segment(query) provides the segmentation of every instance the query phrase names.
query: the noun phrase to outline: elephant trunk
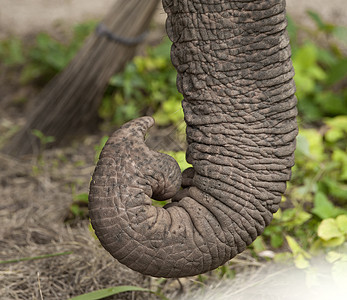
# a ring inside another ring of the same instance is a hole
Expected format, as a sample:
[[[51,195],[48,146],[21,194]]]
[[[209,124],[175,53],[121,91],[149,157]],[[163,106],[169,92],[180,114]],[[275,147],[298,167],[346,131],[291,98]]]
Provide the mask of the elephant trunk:
[[[149,150],[144,142],[145,131],[155,123],[151,117],[145,117],[129,122],[113,134],[105,146],[91,181],[89,203],[91,221],[96,233],[104,247],[120,262],[141,273],[159,277],[179,277],[195,275],[211,270],[223,264],[242,251],[260,234],[272,219],[272,214],[276,212],[294,163],[295,138],[297,134],[295,89],[289,42],[286,32],[285,0],[242,1],[238,0],[162,0],[168,16],[167,23],[168,34],[173,43],[171,53],[172,61],[178,72],[177,87],[184,97],[183,106],[187,128],[187,160],[194,166],[181,174],[177,163],[169,156]],[[173,202],[163,208],[151,206],[151,197],[161,200],[171,198]]]

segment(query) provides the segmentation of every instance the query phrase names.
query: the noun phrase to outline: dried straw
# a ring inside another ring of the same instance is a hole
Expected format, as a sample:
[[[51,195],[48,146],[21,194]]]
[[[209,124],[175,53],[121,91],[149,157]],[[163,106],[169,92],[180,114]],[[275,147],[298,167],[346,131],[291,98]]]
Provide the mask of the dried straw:
[[[122,285],[132,285],[150,289],[155,291],[159,288],[169,299],[180,299],[182,294],[191,292],[218,279],[218,271],[203,275],[204,283],[199,282],[197,277],[180,279],[179,281],[173,279],[165,280],[155,279],[135,272],[120,264],[102,248],[89,229],[89,220],[78,220],[72,223],[65,223],[74,194],[86,193],[94,167],[94,145],[98,144],[100,137],[89,137],[75,147],[45,151],[41,160],[23,161],[0,154],[0,179],[1,191],[0,214],[0,261],[45,256],[39,259],[0,264],[0,299],[64,299],[100,289]],[[245,251],[232,266],[235,270],[260,267]],[[117,295],[112,299],[160,299],[152,293],[127,293]],[[156,137],[154,130],[151,147],[157,145],[162,138]],[[72,252],[72,254],[53,256],[65,252]],[[33,166],[39,166],[38,170],[33,171]]]
[[[46,152],[44,158],[44,163],[39,172],[33,174],[32,163],[19,161],[0,154],[0,163],[1,171],[0,175],[1,191],[0,214],[0,261],[28,258],[42,256],[38,259],[27,259],[23,261],[0,264],[0,299],[65,299],[99,289],[121,285],[132,285],[154,289],[151,285],[151,279],[124,267],[111,257],[99,244],[89,229],[89,220],[82,220],[69,224],[64,221],[69,212],[69,207],[72,202],[72,193],[87,192],[91,173],[93,168],[94,151],[91,145],[81,145],[79,149],[71,149]],[[136,299],[157,299],[152,295],[146,293],[136,293]],[[134,295],[130,292],[118,296],[114,299],[133,299]],[[82,160],[86,163],[82,166],[76,167]],[[55,256],[54,254],[68,252],[64,255]],[[70,157],[67,162],[63,158]]]

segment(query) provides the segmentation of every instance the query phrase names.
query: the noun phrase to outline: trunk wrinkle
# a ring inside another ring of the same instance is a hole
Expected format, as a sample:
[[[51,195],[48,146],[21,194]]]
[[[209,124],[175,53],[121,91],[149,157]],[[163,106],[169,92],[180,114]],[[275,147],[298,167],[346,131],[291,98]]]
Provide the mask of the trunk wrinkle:
[[[177,164],[171,157],[149,150],[144,142],[145,133],[155,123],[151,117],[144,117],[130,122],[114,133],[104,147],[90,185],[89,206],[92,224],[103,246],[117,259],[131,268],[144,274],[161,277],[183,277],[202,273],[218,267],[242,251],[263,232],[277,210],[294,162],[295,139],[297,134],[295,86],[288,35],[286,31],[285,0],[261,0],[257,1],[219,0],[162,0],[168,16],[166,27],[172,43],[171,54],[173,64],[177,70],[177,87],[184,97],[182,105],[185,114],[188,147],[186,157],[193,167],[181,173]],[[172,198],[172,202],[163,207],[152,207],[150,197],[160,200]]]

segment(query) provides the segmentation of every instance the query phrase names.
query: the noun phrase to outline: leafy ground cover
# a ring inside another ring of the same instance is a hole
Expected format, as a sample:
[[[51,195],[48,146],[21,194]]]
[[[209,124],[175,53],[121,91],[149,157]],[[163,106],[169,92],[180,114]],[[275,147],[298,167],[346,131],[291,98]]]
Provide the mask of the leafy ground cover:
[[[233,278],[244,269],[257,269],[265,262],[272,261],[289,265],[306,271],[314,268],[317,255],[322,256],[333,277],[339,278],[347,269],[347,30],[325,22],[313,11],[307,15],[315,22],[315,29],[309,29],[296,25],[289,17],[289,25],[297,90],[300,132],[297,140],[296,161],[291,182],[272,223],[245,253],[215,271],[178,283],[172,280],[145,279],[115,264],[109,256],[104,257],[88,226],[87,209],[87,190],[93,166],[107,137],[88,137],[79,145],[74,145],[66,151],[62,150],[45,151],[46,142],[55,137],[47,137],[36,131],[32,132],[42,140],[41,152],[26,165],[1,156],[0,160],[5,167],[0,180],[4,190],[3,216],[7,225],[0,229],[2,244],[6,246],[0,252],[0,276],[6,285],[0,286],[0,294],[27,300],[27,291],[40,298],[39,290],[48,298],[55,294],[64,298],[84,294],[83,299],[99,299],[93,294],[89,295],[85,293],[101,289],[98,297],[115,294],[125,290],[124,299],[132,299],[137,288],[132,289],[130,285],[138,285],[154,293],[136,297],[146,299],[158,297],[164,299],[173,295],[172,289],[190,291],[216,280]],[[112,76],[98,115],[103,120],[101,127],[105,132],[129,120],[145,114],[154,114],[158,126],[165,131],[174,145],[167,146],[157,142],[155,130],[149,142],[155,149],[169,151],[179,162],[182,169],[187,167],[184,157],[184,130],[183,114],[180,102],[182,98],[175,88],[176,73],[169,58],[170,42],[165,39],[160,45],[148,48],[146,56],[137,56],[126,67],[123,73]],[[74,36],[69,43],[63,44],[44,34],[40,34],[29,47],[16,38],[0,41],[0,59],[2,66],[20,73],[19,84],[41,86],[66,66],[93,27],[93,22],[76,27]],[[9,189],[10,182],[14,182],[21,196]],[[14,129],[7,125],[3,137],[7,138]],[[52,278],[58,279],[56,285],[49,284]],[[101,269],[111,274],[107,275],[97,270]],[[127,275],[129,280],[124,280],[122,273]],[[91,261],[85,265],[86,256]],[[23,195],[35,195],[35,199]],[[35,292],[29,288],[36,285]],[[0,138],[0,145],[6,141]],[[91,273],[98,274],[93,279]]]

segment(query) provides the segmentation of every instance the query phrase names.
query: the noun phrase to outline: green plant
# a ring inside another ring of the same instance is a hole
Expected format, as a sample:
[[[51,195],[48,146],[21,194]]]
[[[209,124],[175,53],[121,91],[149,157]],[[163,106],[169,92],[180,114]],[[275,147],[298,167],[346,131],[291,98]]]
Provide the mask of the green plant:
[[[5,66],[14,66],[23,64],[25,61],[25,57],[23,51],[23,44],[21,40],[15,37],[13,37],[6,40],[0,41],[0,62],[4,63]]]
[[[231,267],[233,263],[231,261],[217,268],[215,271],[220,279],[231,279],[235,278],[236,274],[235,269],[234,271]]]
[[[334,270],[346,265],[347,258],[344,254],[347,246],[347,107],[347,88],[345,82],[347,78],[347,58],[340,49],[339,43],[345,43],[347,39],[337,40],[346,29],[323,22],[319,15],[309,11],[309,15],[316,24],[316,30],[305,29],[307,35],[303,41],[298,38],[298,31],[303,28],[296,26],[289,17],[289,32],[291,39],[295,72],[300,120],[299,134],[297,138],[297,148],[295,154],[295,165],[292,170],[292,179],[288,185],[287,192],[273,221],[251,247],[255,254],[263,251],[269,248],[276,252],[275,261],[291,261],[298,268],[309,269],[315,255],[323,253]],[[323,35],[328,39],[323,46],[317,44],[317,37]]]
[[[83,219],[87,217],[88,215],[88,194],[86,193],[80,193],[82,194],[78,194],[73,197],[73,201],[71,205],[70,206],[70,212],[72,215],[69,219],[81,218]]]
[[[40,33],[36,36],[35,41],[31,44],[24,43],[16,37],[10,37],[10,38],[0,42],[0,60],[8,67],[21,67],[21,76],[20,80],[24,84],[34,80],[42,85],[46,84],[51,78],[64,69],[77,52],[83,43],[85,39],[92,31],[95,27],[97,21],[89,21],[75,26],[72,36],[66,43],[61,42],[46,33]]]
[[[86,38],[92,31],[95,28],[96,22],[93,21],[77,25],[74,29],[71,41],[65,44],[56,40],[46,33],[41,33],[37,36],[35,45],[29,49],[27,56],[29,63],[24,67],[22,75],[22,81],[27,82],[36,79],[36,80],[41,79],[44,83],[48,82],[51,78],[64,69],[71,60],[74,57]]]
[[[32,166],[33,174],[36,175],[40,173],[45,165],[43,157],[43,153],[47,146],[51,143],[55,141],[55,138],[52,136],[47,136],[39,130],[35,129],[31,131],[34,136],[39,139],[40,143],[39,145],[40,145],[37,155],[36,160],[36,164]]]
[[[55,138],[52,136],[47,136],[39,130],[35,129],[33,129],[32,132],[33,135],[37,137],[40,141],[40,148],[41,152],[44,150],[47,145],[55,141]]]
[[[151,47],[147,49],[147,55],[142,57],[140,56],[135,57],[132,62],[128,63],[123,73],[112,76],[110,83],[110,90],[115,92],[112,96],[108,95],[103,99],[102,104],[99,110],[99,115],[104,119],[114,124],[118,125],[144,114],[154,114],[157,124],[163,126],[173,124],[178,125],[183,119],[183,115],[181,105],[182,96],[176,91],[176,72],[171,63],[170,52],[171,42],[166,38],[161,44],[156,47]]]
[[[334,218],[326,218],[319,224],[317,232],[319,238],[319,242],[325,247],[336,247],[342,245],[346,241],[347,237],[347,214],[342,214]]]
[[[186,155],[185,151],[180,151],[176,152],[172,151],[167,151],[163,152],[171,156],[176,160],[180,167],[181,171],[193,166],[191,164],[187,163],[186,159]]]
[[[283,246],[285,239],[285,235],[295,236],[299,240],[301,245],[307,250],[319,237],[317,231],[322,221],[329,218],[335,218],[340,215],[347,215],[347,209],[344,208],[347,202],[346,169],[347,156],[346,151],[346,146],[347,134],[339,121],[336,125],[335,118],[326,120],[330,125],[329,129],[322,133],[317,129],[312,128],[308,129],[301,129],[297,141],[296,160],[296,164],[293,170],[292,180],[288,187],[287,196],[281,205],[285,209],[280,209],[274,216],[274,220],[269,227],[265,228],[264,235],[265,239],[269,239],[270,243],[273,248],[278,248]],[[335,117],[343,120],[345,118]]]
[[[74,57],[86,38],[92,31],[95,27],[96,22],[92,21],[78,25],[74,28],[73,35],[69,43],[64,44],[56,40],[46,33],[41,33],[37,36],[35,45],[29,49],[27,56],[29,63],[24,67],[22,75],[22,81],[27,82],[36,79],[36,80],[40,79],[44,83],[48,82],[51,78],[64,69],[71,60]]]
[[[309,10],[308,15],[316,24],[316,28],[312,33],[312,30],[298,27],[290,20],[289,25],[292,41],[293,63],[295,71],[295,80],[297,87],[298,105],[301,118],[306,122],[313,122],[318,121],[323,117],[333,117],[338,115],[347,113],[347,89],[343,82],[347,77],[347,59],[336,40],[336,38],[340,38],[340,43],[346,43],[347,29],[323,21],[317,13]],[[308,33],[308,37],[312,36],[315,38],[321,35],[326,36],[326,44],[323,46],[318,45],[313,38],[306,38],[301,45],[296,37],[298,29],[305,29]]]

